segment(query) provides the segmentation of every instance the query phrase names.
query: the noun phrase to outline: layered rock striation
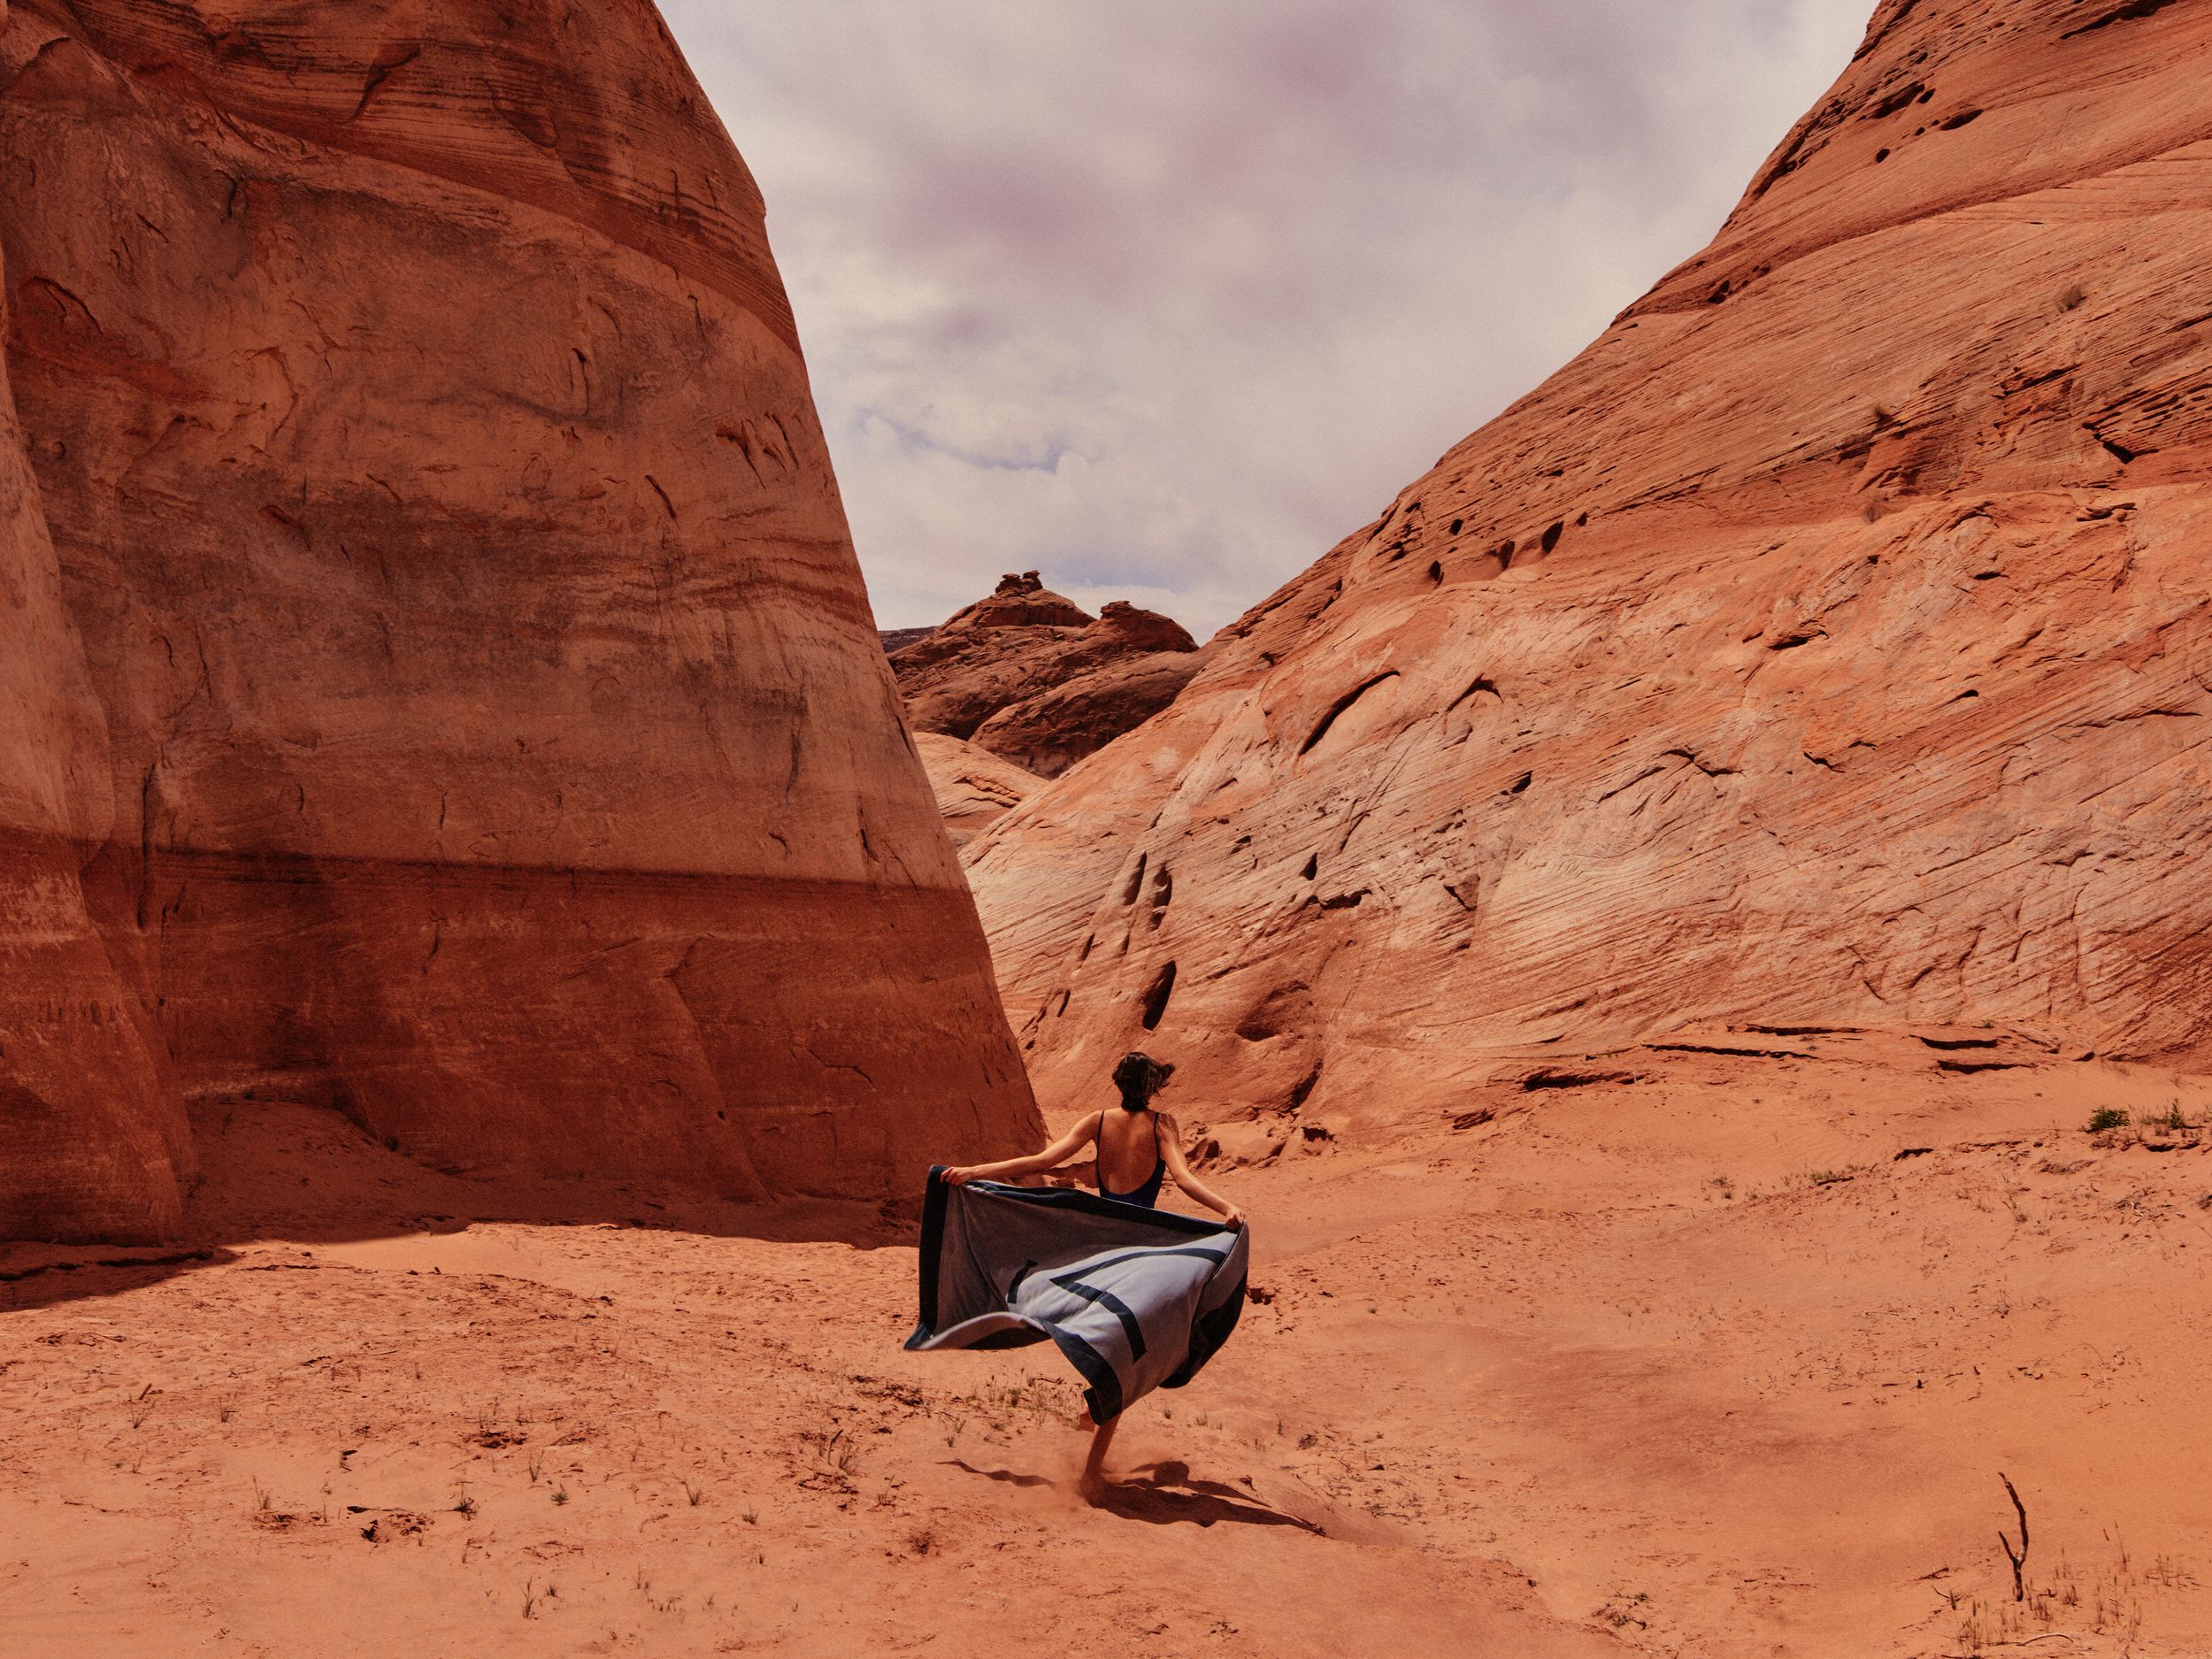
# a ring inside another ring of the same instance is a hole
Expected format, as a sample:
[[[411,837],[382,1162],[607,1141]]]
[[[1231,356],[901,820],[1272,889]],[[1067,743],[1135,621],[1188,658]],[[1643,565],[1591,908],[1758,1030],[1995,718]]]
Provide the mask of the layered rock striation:
[[[146,5],[131,0],[16,0],[0,31],[0,219],[12,415],[0,408],[0,549],[8,584],[0,756],[0,1234],[134,1238],[173,1226],[191,1157],[184,1102],[250,1093],[334,1104],[413,1156],[459,1168],[682,1183],[743,1197],[903,1192],[930,1161],[1010,1146],[1036,1125],[1025,1080],[994,997],[983,941],[882,662],[753,181],[645,0]]]
[[[993,595],[964,609],[934,630],[887,632],[883,638],[914,728],[962,739],[1048,779],[1143,722],[1171,703],[1210,657],[1172,619],[1120,601],[1109,603],[1096,618],[1043,586],[1037,572],[1004,576]]]
[[[933,788],[939,810],[956,849],[964,847],[1000,818],[1044,785],[1046,780],[1018,765],[973,744],[938,733],[924,732],[915,734],[915,742]]]
[[[1171,709],[1007,814],[968,855],[1005,995],[1048,1103],[1068,1101],[1135,1041],[1185,1064],[1179,1083],[1218,1118],[1327,1110],[1334,1120],[1448,1108],[1470,1086],[1704,1023],[1836,1027],[2002,1022],[2095,1050],[2185,1062],[2212,1052],[2212,293],[2203,276],[2212,199],[2212,127],[2201,95],[2212,19],[2201,7],[2036,0],[1885,0],[1842,79],[1765,165],[1712,247],[1664,280],[1575,361],[1403,490],[1386,512],[1240,622]]]

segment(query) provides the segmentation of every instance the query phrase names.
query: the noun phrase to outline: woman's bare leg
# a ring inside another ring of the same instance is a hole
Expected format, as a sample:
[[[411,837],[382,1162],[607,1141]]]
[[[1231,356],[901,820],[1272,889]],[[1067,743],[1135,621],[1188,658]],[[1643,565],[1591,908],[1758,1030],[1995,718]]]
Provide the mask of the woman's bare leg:
[[[1094,1497],[1104,1490],[1106,1484],[1103,1470],[1104,1461],[1119,1421],[1118,1415],[1096,1427],[1081,1479],[1081,1490],[1087,1495]]]

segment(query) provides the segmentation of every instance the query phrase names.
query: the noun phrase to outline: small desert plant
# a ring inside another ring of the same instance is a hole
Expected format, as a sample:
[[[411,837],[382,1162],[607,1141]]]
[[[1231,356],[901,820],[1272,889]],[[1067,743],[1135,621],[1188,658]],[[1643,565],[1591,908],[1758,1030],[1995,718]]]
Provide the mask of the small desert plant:
[[[451,1508],[452,1512],[461,1515],[465,1518],[474,1518],[478,1507],[472,1496],[465,1490],[458,1494]]]
[[[2087,1123],[2087,1132],[2093,1134],[2102,1133],[2127,1126],[2131,1121],[2130,1113],[2124,1110],[2113,1108],[2101,1108],[2093,1111]]]
[[[2056,301],[2061,312],[2070,312],[2085,303],[2086,296],[2084,288],[2078,283],[2069,285],[2060,292]]]
[[[565,1486],[557,1486],[552,1495],[552,1502],[557,1505],[565,1505],[570,1502],[570,1496]]]
[[[749,1508],[741,1512],[740,1519],[748,1525],[758,1525],[758,1513],[757,1508]]]
[[[2191,1126],[2177,1098],[2167,1111],[2149,1120],[2148,1126],[2173,1132],[2185,1131]]]
[[[530,1455],[527,1463],[527,1472],[529,1480],[532,1485],[537,1484],[541,1478],[543,1467],[544,1455],[543,1450],[534,1450]]]
[[[707,1488],[704,1480],[686,1480],[682,1484],[690,1506],[698,1507],[702,1504]]]

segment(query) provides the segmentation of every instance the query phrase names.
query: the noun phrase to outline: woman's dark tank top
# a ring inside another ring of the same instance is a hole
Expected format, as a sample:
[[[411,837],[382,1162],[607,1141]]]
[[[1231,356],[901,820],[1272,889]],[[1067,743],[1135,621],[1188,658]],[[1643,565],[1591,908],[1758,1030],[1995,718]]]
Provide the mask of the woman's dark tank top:
[[[1152,1114],[1155,1142],[1155,1164],[1148,1177],[1136,1187],[1127,1192],[1118,1192],[1109,1188],[1103,1167],[1103,1125],[1107,1113],[1102,1110],[1097,1133],[1099,1156],[1096,1166],[1097,1184],[1101,1197],[1148,1208],[1156,1207],[1164,1175],[1164,1162],[1159,1148],[1159,1119],[1156,1112]]]

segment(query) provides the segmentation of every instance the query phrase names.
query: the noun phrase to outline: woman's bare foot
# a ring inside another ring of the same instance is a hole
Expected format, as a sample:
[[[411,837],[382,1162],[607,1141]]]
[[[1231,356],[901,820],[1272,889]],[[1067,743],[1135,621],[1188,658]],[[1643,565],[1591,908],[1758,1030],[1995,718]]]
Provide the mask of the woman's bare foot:
[[[1109,1486],[1104,1471],[1104,1461],[1118,1423],[1118,1416],[1096,1427],[1079,1484],[1079,1490],[1087,1500],[1095,1504]]]

